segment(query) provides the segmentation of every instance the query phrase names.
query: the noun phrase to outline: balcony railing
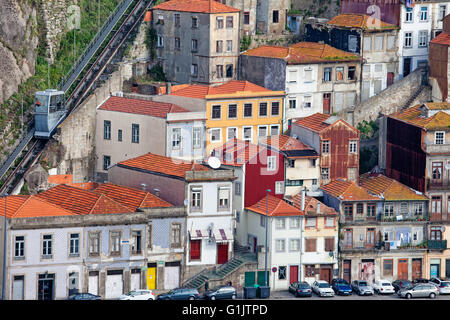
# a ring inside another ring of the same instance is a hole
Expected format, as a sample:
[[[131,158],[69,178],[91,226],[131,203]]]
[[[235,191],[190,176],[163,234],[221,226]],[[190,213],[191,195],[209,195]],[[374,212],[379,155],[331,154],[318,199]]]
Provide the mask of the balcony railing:
[[[450,153],[450,144],[427,144],[425,147],[425,152],[428,153]]]
[[[427,244],[428,249],[435,250],[443,250],[447,249],[447,240],[429,240],[428,239]]]

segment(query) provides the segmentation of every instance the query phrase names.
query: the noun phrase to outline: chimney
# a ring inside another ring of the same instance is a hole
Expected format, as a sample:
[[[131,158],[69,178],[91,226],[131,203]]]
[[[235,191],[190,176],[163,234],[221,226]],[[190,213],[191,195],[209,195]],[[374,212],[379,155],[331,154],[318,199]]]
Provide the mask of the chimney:
[[[305,209],[305,190],[302,190],[301,193],[301,211],[304,211]]]
[[[320,211],[320,202],[317,203],[317,209],[316,211],[319,215]]]
[[[154,196],[155,194],[158,198],[160,195],[160,189],[156,188],[152,189],[154,190]]]
[[[172,94],[171,93],[171,84],[170,82],[166,82],[166,95]]]

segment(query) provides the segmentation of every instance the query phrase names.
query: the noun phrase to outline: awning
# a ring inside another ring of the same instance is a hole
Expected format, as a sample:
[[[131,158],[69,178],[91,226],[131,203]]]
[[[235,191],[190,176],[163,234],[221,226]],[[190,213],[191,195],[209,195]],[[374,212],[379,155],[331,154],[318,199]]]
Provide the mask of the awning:
[[[227,242],[233,240],[233,236],[231,230],[229,229],[215,229],[214,232],[214,236],[217,244],[218,243],[223,242]]]
[[[209,234],[207,230],[192,230],[188,233],[190,233],[190,239],[193,240],[207,238],[209,238]]]

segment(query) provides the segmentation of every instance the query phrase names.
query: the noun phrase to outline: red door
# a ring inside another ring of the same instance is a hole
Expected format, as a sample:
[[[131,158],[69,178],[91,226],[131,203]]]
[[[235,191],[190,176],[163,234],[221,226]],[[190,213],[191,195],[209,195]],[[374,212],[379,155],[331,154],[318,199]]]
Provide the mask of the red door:
[[[414,280],[418,278],[422,278],[422,259],[413,259],[412,262],[412,280]]]
[[[393,84],[394,80],[394,73],[392,72],[388,72],[387,75],[387,86],[389,86]]]
[[[351,281],[351,260],[344,260],[343,265],[343,277],[349,284]]]
[[[289,283],[291,284],[298,281],[298,266],[297,266],[293,265],[295,266],[290,266],[289,277]]]
[[[223,264],[227,262],[228,260],[228,243],[224,243],[226,244],[217,244],[217,263],[219,264]]]
[[[330,114],[330,105],[331,95],[330,93],[327,93],[323,94],[323,113],[326,114]]]
[[[406,259],[399,259],[398,262],[398,268],[397,277],[398,279],[407,280],[408,278],[408,260]]]

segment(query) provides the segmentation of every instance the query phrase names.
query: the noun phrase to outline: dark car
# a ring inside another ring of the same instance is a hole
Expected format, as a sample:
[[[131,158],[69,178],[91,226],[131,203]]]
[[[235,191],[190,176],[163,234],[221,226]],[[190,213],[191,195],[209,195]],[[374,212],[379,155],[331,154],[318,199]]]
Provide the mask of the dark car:
[[[333,279],[331,285],[332,288],[336,294],[341,295],[352,295],[352,289],[349,283],[344,279]]]
[[[203,296],[204,298],[209,300],[228,299],[236,299],[237,293],[236,295],[236,290],[233,286],[222,285],[206,291]]]
[[[297,297],[311,297],[312,295],[312,290],[310,285],[306,282],[293,282],[289,287],[289,292],[294,294]]]
[[[392,286],[394,287],[395,292],[399,292],[398,291],[407,287],[411,285],[412,284],[411,281],[407,280],[396,280],[392,282]]]
[[[418,278],[414,280],[413,279],[413,284],[422,283],[429,283],[429,280],[424,278]]]
[[[101,298],[100,296],[89,293],[76,293],[74,294],[69,296],[68,299],[69,300],[101,300]]]
[[[157,295],[157,300],[196,300],[200,298],[199,293],[197,289],[187,288],[178,288],[171,290],[169,292],[162,294]]]

